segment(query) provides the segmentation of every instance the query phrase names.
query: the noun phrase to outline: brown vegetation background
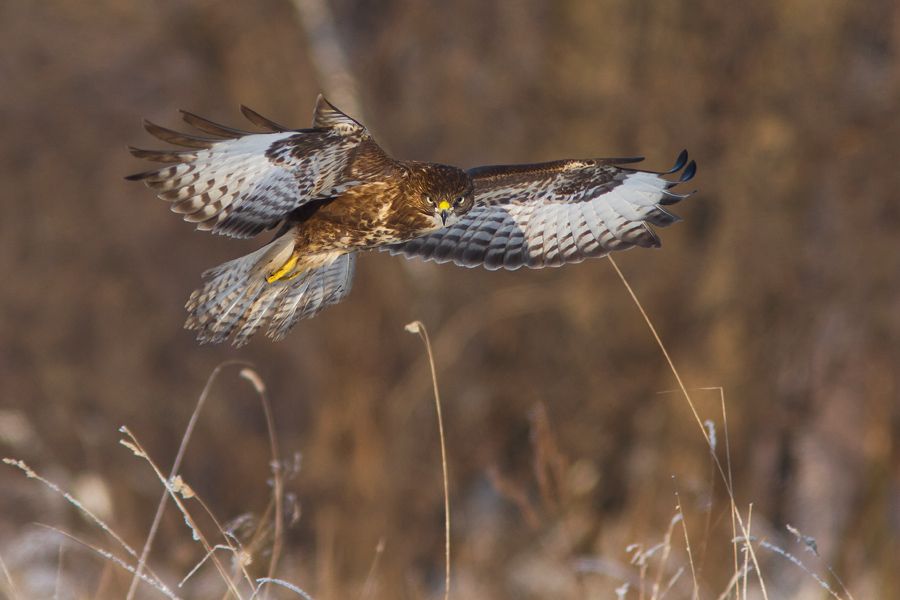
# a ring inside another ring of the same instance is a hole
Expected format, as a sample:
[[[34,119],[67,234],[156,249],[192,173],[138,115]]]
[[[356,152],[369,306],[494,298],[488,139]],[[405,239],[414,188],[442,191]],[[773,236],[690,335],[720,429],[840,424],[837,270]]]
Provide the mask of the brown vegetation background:
[[[241,102],[289,126],[306,126],[319,90],[359,101],[360,117],[395,156],[464,165],[642,153],[651,168],[666,168],[683,146],[699,161],[698,194],[675,208],[685,221],[662,232],[663,250],[629,252],[617,257],[690,387],[724,387],[736,499],[759,537],[791,551],[818,573],[830,564],[857,599],[900,596],[900,276],[900,4],[893,1],[606,1],[306,2],[303,14],[291,2],[7,0],[0,5],[0,175],[3,189],[0,223],[0,454],[21,458],[66,488],[81,493],[134,547],[142,546],[162,489],[146,464],[117,444],[119,425],[127,424],[161,465],[170,465],[197,397],[214,366],[227,359],[250,360],[269,386],[282,457],[300,456],[300,470],[287,484],[300,516],[288,530],[278,574],[321,600],[360,597],[380,540],[385,541],[366,594],[371,598],[436,598],[443,586],[442,500],[439,450],[428,368],[420,341],[402,327],[420,318],[432,333],[447,430],[453,526],[454,598],[610,598],[625,579],[636,597],[640,574],[625,546],[660,542],[681,499],[702,598],[716,598],[734,572],[728,504],[696,422],[675,389],[674,379],[633,304],[606,259],[550,270],[494,273],[364,255],[351,296],[276,344],[257,338],[247,348],[199,347],[182,327],[184,301],[203,271],[254,246],[192,232],[146,190],[121,178],[143,167],[126,153],[126,145],[153,146],[139,125],[142,117],[174,127],[179,107],[236,125]],[[253,390],[231,367],[216,382],[187,454],[183,476],[223,521],[264,512],[270,493],[267,430]],[[22,597],[46,597],[56,584],[61,537],[32,523],[55,525],[108,548],[111,544],[68,504],[13,469],[0,464],[0,552]],[[63,597],[123,596],[130,577],[72,543],[62,554]],[[149,564],[173,586],[203,556],[176,511],[169,510]],[[760,547],[758,555],[771,598],[821,598],[827,593],[787,560]],[[702,417],[714,420],[724,460],[724,430],[718,391],[693,391]],[[188,597],[220,597],[223,586],[209,566],[188,583]],[[688,563],[682,531],[676,527],[664,581]],[[821,562],[792,539],[787,523],[816,538]],[[690,598],[692,576],[686,571],[666,597]],[[334,31],[314,22],[316,4],[330,8]],[[334,73],[334,46],[343,52],[348,75]],[[262,576],[269,543],[261,545],[253,567]]]

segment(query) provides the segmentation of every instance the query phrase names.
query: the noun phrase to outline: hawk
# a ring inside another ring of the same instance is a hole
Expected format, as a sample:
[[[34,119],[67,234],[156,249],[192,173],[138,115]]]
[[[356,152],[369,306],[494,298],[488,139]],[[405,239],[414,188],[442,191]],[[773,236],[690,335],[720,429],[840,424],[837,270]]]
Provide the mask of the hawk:
[[[202,273],[203,285],[188,298],[186,329],[196,331],[200,343],[230,341],[238,347],[264,326],[268,336],[278,341],[298,322],[345,298],[351,287],[357,253],[377,249],[404,256],[493,270],[559,266],[635,246],[656,248],[661,242],[649,225],[665,227],[679,220],[664,207],[687,197],[670,189],[693,178],[697,167],[684,150],[669,171],[655,172],[629,167],[643,158],[570,159],[534,164],[483,166],[465,170],[448,165],[392,159],[376,142],[364,126],[319,96],[310,129],[288,129],[243,106],[242,113],[262,132],[249,132],[221,125],[182,110],[184,120],[204,135],[184,134],[145,121],[145,129],[156,138],[186,149],[152,150],[129,148],[134,156],[165,164],[126,179],[143,181],[198,230],[239,238],[249,238],[278,227],[274,240],[255,251]]]

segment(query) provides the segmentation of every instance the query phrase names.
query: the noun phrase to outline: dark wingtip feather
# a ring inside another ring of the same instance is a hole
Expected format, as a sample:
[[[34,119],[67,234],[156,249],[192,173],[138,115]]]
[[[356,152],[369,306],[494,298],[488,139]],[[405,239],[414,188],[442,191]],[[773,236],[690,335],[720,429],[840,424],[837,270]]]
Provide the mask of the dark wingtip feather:
[[[251,122],[269,132],[276,133],[288,131],[291,130],[261,115],[255,111],[244,105],[240,105],[240,109],[243,115]]]
[[[673,167],[668,170],[663,174],[669,174],[674,173],[680,171],[684,167],[688,160],[688,151],[684,148],[679,154]]]
[[[605,159],[600,159],[610,164],[618,165],[625,164],[630,164],[637,163],[641,162],[645,160],[645,156],[633,156],[629,157],[620,157]]]
[[[179,110],[184,121],[193,127],[205,133],[218,136],[224,139],[231,139],[243,137],[252,133],[216,123],[185,110]]]
[[[188,162],[196,158],[196,153],[192,151],[167,151],[147,150],[129,146],[128,149],[131,154],[136,157],[157,162],[169,163]]]
[[[680,194],[676,194],[668,192],[664,193],[664,197],[657,203],[662,206],[675,204],[697,193],[698,190],[695,189],[685,193]]]
[[[144,120],[143,124],[146,131],[161,140],[173,144],[191,148],[204,149],[208,149],[219,140],[209,139],[182,133],[162,127],[148,120]]]
[[[662,242],[660,238],[652,228],[651,228],[645,224],[643,226],[643,230],[640,235],[636,238],[635,242],[639,247],[648,248],[659,248],[662,246]]]
[[[684,171],[679,179],[679,182],[682,183],[689,181],[696,175],[697,170],[697,166],[695,161],[691,160],[688,164]]]
[[[313,115],[313,127],[329,129],[339,127],[354,129],[363,129],[362,124],[346,114],[329,101],[321,93],[317,98]]]
[[[646,217],[645,220],[652,225],[659,227],[667,227],[677,222],[681,221],[681,217],[670,212],[660,206],[656,206]]]
[[[140,181],[159,174],[157,170],[152,170],[150,171],[146,171],[129,175],[123,178],[130,181]]]

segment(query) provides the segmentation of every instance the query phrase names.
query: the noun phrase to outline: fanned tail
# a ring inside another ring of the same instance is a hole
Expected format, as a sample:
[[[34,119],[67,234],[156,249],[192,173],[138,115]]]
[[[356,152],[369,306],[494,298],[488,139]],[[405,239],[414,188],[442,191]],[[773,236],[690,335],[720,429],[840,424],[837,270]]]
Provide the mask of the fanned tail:
[[[355,257],[352,253],[338,256],[321,266],[304,271],[292,279],[267,282],[266,276],[289,258],[293,249],[293,242],[288,235],[278,239],[254,252],[216,267],[203,274],[204,285],[192,294],[186,305],[189,315],[184,328],[196,331],[200,343],[222,343],[230,338],[235,347],[243,346],[262,327],[267,326],[267,335],[276,340],[280,339],[301,319],[311,317],[326,307],[343,299],[351,289]]]

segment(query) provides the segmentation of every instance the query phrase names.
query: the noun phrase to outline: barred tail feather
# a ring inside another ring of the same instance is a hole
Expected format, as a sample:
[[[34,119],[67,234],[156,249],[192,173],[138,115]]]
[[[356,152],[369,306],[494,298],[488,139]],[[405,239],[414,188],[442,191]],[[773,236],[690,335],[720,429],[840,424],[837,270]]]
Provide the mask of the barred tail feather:
[[[323,265],[304,272],[292,279],[267,283],[266,275],[283,262],[293,249],[293,241],[280,238],[257,251],[219,266],[204,273],[204,286],[193,293],[186,306],[190,314],[184,327],[196,331],[200,343],[220,343],[230,339],[235,347],[244,346],[257,331],[267,326],[267,335],[276,340],[281,339],[300,319],[311,317],[326,307],[343,299],[351,289],[355,256],[351,254],[340,255]]]

